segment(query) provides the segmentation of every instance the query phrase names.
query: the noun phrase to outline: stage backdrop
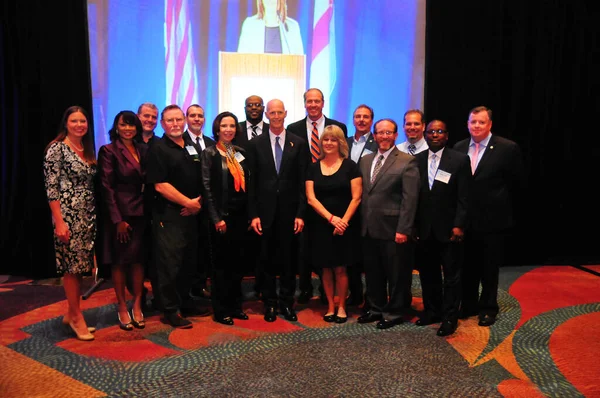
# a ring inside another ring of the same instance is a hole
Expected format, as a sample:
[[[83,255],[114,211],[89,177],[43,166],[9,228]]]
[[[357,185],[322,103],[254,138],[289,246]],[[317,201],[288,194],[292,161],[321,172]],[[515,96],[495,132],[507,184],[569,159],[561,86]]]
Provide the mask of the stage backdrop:
[[[205,108],[207,126],[220,111],[231,110],[243,121],[244,97],[254,94],[262,95],[265,102],[280,94],[281,87],[292,87],[291,83],[273,79],[275,85],[270,87],[268,74],[248,84],[237,84],[231,109],[220,109],[219,60],[221,53],[259,53],[264,51],[264,29],[257,21],[257,0],[166,0],[151,2],[140,0],[88,0],[88,18],[96,148],[108,141],[107,132],[114,116],[122,109],[135,110],[142,102],[154,102],[161,110],[166,104],[175,103],[184,108],[196,102]],[[357,105],[365,103],[374,108],[376,118],[391,117],[400,120],[408,108],[422,108],[424,85],[425,0],[381,0],[370,2],[354,0],[287,0],[287,18],[281,33],[282,58],[289,54],[305,55],[305,87],[290,94],[302,103],[302,92],[309,87],[319,87],[325,94],[325,114],[348,124],[352,132],[352,112]],[[288,107],[287,124],[305,117],[304,111]],[[275,0],[263,0],[274,5]],[[162,134],[160,126],[156,133]],[[405,138],[400,134],[399,142]]]

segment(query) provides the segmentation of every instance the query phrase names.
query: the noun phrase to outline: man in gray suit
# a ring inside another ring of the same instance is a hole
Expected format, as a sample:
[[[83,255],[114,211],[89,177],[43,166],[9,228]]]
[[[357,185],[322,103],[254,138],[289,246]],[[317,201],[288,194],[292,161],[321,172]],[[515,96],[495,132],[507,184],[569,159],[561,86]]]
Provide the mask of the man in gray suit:
[[[415,158],[398,150],[395,145],[398,132],[397,123],[390,119],[382,119],[375,124],[375,140],[378,146],[378,152],[363,157],[360,162],[360,168],[363,179],[363,192],[361,206],[361,234],[363,238],[363,251],[369,311],[357,319],[360,324],[378,321],[377,328],[387,329],[403,322],[402,317],[411,304],[406,302],[406,292],[411,289],[412,277],[408,240],[412,233],[416,213],[420,183],[418,165]]]

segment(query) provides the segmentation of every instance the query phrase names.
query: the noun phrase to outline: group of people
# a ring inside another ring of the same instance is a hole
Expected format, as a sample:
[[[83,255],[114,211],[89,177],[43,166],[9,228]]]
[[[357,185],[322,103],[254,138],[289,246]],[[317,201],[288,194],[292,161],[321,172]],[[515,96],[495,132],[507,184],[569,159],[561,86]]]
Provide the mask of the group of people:
[[[440,324],[437,335],[446,336],[455,332],[459,319],[478,315],[480,326],[492,326],[498,313],[497,293],[499,268],[514,219],[513,202],[522,182],[522,161],[518,144],[491,133],[492,110],[480,106],[469,112],[468,126],[471,137],[447,149],[448,133],[445,123],[436,119],[425,125],[423,111],[408,110],[402,122],[407,141],[397,146],[398,124],[387,117],[374,123],[374,110],[366,104],[358,105],[353,116],[355,135],[348,137],[346,125],[323,115],[324,97],[320,89],[312,88],[303,93],[307,117],[285,126],[286,110],[283,101],[274,99],[265,104],[256,94],[245,99],[246,121],[239,122],[232,112],[221,112],[212,123],[213,141],[203,133],[204,109],[192,104],[185,112],[177,105],[167,105],[160,114],[163,138],[154,136],[159,110],[152,104],[142,104],[136,113],[124,110],[116,116],[110,132],[111,143],[100,148],[96,164],[86,111],[75,106],[66,110],[57,136],[47,147],[44,165],[46,187],[54,224],[57,271],[64,274],[64,285],[69,307],[63,319],[81,340],[92,340],[94,328],[87,327],[79,305],[81,275],[92,270],[95,258],[110,266],[117,299],[117,319],[123,331],[144,327],[144,277],[149,272],[155,306],[163,312],[165,321],[176,328],[192,328],[189,317],[210,315],[189,292],[204,284],[210,271],[213,320],[231,326],[235,319],[249,319],[243,309],[241,285],[245,265],[251,258],[256,276],[255,290],[264,303],[264,321],[273,322],[280,313],[286,320],[296,321],[295,298],[297,273],[300,280],[300,299],[312,296],[311,274],[314,270],[320,278],[327,309],[323,317],[325,322],[345,323],[348,318],[347,304],[365,303],[358,323],[377,322],[377,328],[386,329],[402,322],[411,309],[412,268],[417,268],[421,279],[424,309],[416,325]],[[126,287],[134,297],[131,310],[127,309]],[[362,279],[363,272],[366,280],[366,299]]]

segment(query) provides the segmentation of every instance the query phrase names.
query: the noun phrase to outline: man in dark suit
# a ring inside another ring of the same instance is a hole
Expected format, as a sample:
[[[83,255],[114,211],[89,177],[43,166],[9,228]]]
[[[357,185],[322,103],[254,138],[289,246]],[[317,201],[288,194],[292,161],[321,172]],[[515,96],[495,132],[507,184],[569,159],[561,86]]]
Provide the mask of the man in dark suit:
[[[374,112],[372,108],[364,104],[360,104],[355,110],[353,116],[353,123],[355,127],[355,133],[353,137],[347,137],[347,141],[350,152],[350,157],[357,165],[363,156],[373,153],[377,151],[377,144],[371,131],[374,119]],[[357,306],[362,304],[364,300],[364,290],[362,280],[362,273],[364,269],[362,262],[362,255],[359,250],[356,258],[356,262],[348,266],[348,271],[350,294],[347,304]],[[360,216],[354,218],[354,222],[358,223],[357,227],[360,231]],[[360,213],[360,207],[357,211],[358,216]]]
[[[396,148],[395,143],[398,133],[397,123],[390,119],[382,119],[375,124],[375,139],[378,145],[378,151],[362,158],[359,165],[363,179],[363,192],[361,204],[361,234],[363,238],[363,251],[369,311],[357,319],[359,323],[377,322],[377,328],[386,329],[401,323],[410,303],[406,303],[406,291],[411,289],[412,273],[407,242],[413,231],[419,188],[419,173],[416,160],[413,156],[403,153]]]
[[[199,240],[198,247],[198,264],[195,272],[191,275],[192,279],[191,283],[190,294],[192,298],[210,298],[210,292],[207,286],[207,280],[212,270],[212,260],[210,244],[210,238],[209,219],[206,211],[202,208],[197,217],[198,221],[198,236]],[[216,145],[215,141],[203,134],[203,127],[205,123],[204,109],[199,104],[191,104],[186,111],[186,117],[187,129],[183,135],[183,137],[186,147],[192,146],[195,150],[199,158],[202,151],[208,147]],[[194,165],[200,168],[200,163],[195,161]]]
[[[252,95],[245,99],[245,110],[246,120],[239,122],[240,128],[232,143],[246,149],[248,148],[248,143],[251,139],[269,131],[269,124],[263,121],[264,111],[264,105],[263,100],[260,96]]]
[[[232,143],[248,150],[250,140],[263,134],[269,132],[269,124],[263,121],[264,111],[264,105],[263,100],[260,96],[252,95],[245,99],[245,110],[246,120],[239,123],[240,127]],[[262,266],[260,260],[260,239],[250,228],[245,238],[246,252],[248,255],[248,267],[247,271],[254,273],[255,280],[254,287],[254,296],[260,299]]]
[[[436,119],[428,124],[424,135],[429,149],[416,155],[421,180],[416,225],[418,242],[417,255],[424,307],[424,311],[416,323],[419,327],[441,322],[437,335],[446,336],[454,333],[458,324],[458,314],[460,303],[460,274],[463,257],[463,240],[467,217],[468,191],[471,178],[469,157],[446,146],[448,139],[448,133],[445,123]]]
[[[324,96],[321,90],[314,88],[310,88],[304,94],[304,104],[308,116],[287,126],[287,131],[305,140],[308,144],[306,155],[308,162],[316,162],[319,157],[319,140],[325,127],[329,125],[338,125],[347,137],[347,128],[345,124],[329,118],[325,117],[323,113],[324,101]],[[310,255],[305,248],[308,247],[306,240],[309,239],[310,231],[299,236],[299,262],[298,266],[299,270],[299,285],[300,293],[298,299],[298,303],[306,303],[312,296],[312,286],[311,275],[313,266],[310,263]],[[320,289],[321,295],[321,300],[326,302],[326,298],[321,285]]]
[[[507,240],[515,224],[514,210],[516,195],[523,186],[523,162],[520,147],[514,142],[491,133],[492,121],[492,112],[488,107],[480,106],[471,110],[468,121],[468,127],[471,137],[456,143],[454,149],[469,155],[473,175],[469,200],[469,219],[465,240],[465,259],[462,276],[462,300],[460,317],[464,319],[479,314],[479,326],[490,326],[494,324],[499,310],[497,299],[499,268],[503,263]],[[479,286],[480,282],[483,288],[479,296]]]
[[[304,225],[304,214],[306,207],[305,183],[307,143],[301,138],[287,132],[284,128],[284,121],[287,114],[282,100],[273,99],[267,105],[267,116],[270,122],[270,132],[251,140],[248,155],[253,176],[250,180],[248,195],[249,214],[252,228],[261,238],[261,261],[263,265],[262,288],[262,299],[265,304],[265,321],[274,322],[277,314],[277,305],[287,321],[296,321],[297,317],[293,307],[296,282],[295,266],[292,257],[292,249],[294,236],[302,232]],[[279,297],[276,291],[276,277],[279,273],[280,282]]]

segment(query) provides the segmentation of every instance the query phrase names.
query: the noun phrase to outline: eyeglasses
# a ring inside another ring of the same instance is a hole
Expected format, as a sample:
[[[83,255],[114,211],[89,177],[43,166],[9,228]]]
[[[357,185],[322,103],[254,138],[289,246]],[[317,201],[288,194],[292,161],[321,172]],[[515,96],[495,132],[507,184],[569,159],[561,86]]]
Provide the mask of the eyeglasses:
[[[182,118],[171,118],[169,119],[165,119],[164,122],[169,125],[176,123],[183,123],[184,121],[184,119]]]
[[[252,108],[250,107],[262,107],[263,105],[264,104],[260,103],[256,102],[258,103],[248,103],[247,102],[246,107]]]
[[[379,131],[381,132],[376,132],[377,135],[386,136],[391,136],[395,134],[394,132],[390,131]]]
[[[426,130],[425,133],[431,135],[435,134],[436,132],[439,135],[446,134],[447,132],[447,130],[441,129],[437,129],[435,130]]]

